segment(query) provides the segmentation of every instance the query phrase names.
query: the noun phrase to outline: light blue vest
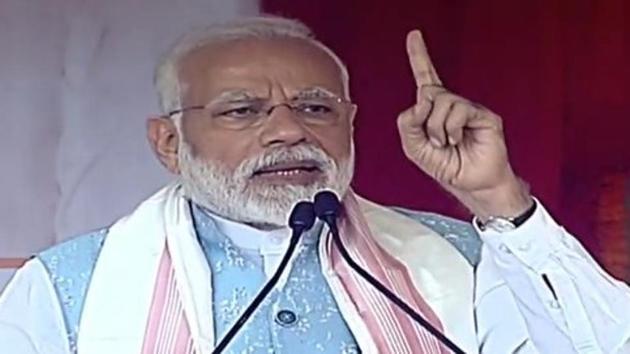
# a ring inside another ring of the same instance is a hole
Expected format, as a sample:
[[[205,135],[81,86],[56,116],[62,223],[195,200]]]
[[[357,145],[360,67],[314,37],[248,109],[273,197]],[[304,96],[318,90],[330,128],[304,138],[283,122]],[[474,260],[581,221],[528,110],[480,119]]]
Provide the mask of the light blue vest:
[[[350,354],[359,352],[354,339],[338,309],[329,287],[322,273],[317,250],[321,224],[317,224],[314,228],[304,234],[285,284],[275,288],[230,344],[226,353],[250,353],[254,354],[281,353],[296,353],[296,348],[305,353],[343,353]],[[266,282],[261,257],[245,253],[233,245],[229,238],[219,232],[213,219],[197,207],[193,207],[193,216],[195,227],[212,271],[213,301],[213,309],[215,325],[215,338],[221,339]]]
[[[298,352],[321,353],[354,353],[359,352],[353,337],[340,314],[321,271],[317,248],[316,230],[305,237],[307,241],[297,257],[284,287],[274,291],[228,348],[231,353],[292,353]],[[216,338],[221,338],[243,309],[255,295],[265,281],[262,265],[239,254],[237,249],[229,244],[229,240],[219,233],[212,219],[196,207],[192,207],[195,228],[211,268],[213,277],[213,292],[212,296]],[[66,241],[37,255],[47,269],[59,299],[67,330],[72,352],[76,352],[78,329],[86,293],[95,264],[107,233],[106,228]],[[478,264],[481,243],[473,228],[467,223],[435,214],[396,209],[397,211],[414,219],[429,227],[447,239],[474,265]]]

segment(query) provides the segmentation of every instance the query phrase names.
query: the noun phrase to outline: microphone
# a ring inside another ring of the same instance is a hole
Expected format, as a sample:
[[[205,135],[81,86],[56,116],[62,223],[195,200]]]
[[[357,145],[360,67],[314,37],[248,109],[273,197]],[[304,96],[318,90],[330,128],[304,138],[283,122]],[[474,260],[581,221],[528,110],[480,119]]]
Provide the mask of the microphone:
[[[218,354],[222,352],[264,300],[279,280],[291,257],[295,250],[302,233],[312,227],[315,221],[315,216],[313,203],[304,201],[301,201],[294,206],[289,218],[289,226],[292,230],[292,235],[289,242],[289,245],[276,271],[233,325],[212,352],[214,354]]]
[[[459,354],[465,354],[465,352],[461,349],[406,303],[399,297],[391,291],[359,265],[352,259],[340,238],[336,220],[338,216],[341,205],[336,195],[330,191],[322,191],[317,193],[314,199],[314,208],[316,216],[327,224],[332,233],[333,240],[344,259],[353,270],[403,311],[453,352]]]

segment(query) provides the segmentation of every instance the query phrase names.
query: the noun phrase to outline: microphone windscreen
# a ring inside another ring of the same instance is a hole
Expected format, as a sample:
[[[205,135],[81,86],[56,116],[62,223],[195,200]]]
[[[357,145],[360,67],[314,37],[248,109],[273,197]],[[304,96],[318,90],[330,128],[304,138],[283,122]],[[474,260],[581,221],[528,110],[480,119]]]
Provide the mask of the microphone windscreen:
[[[305,201],[300,201],[293,208],[289,218],[289,227],[294,230],[298,230],[301,231],[310,229],[313,225],[315,221],[315,214],[314,210],[313,203]]]
[[[331,191],[326,190],[317,193],[314,199],[314,203],[315,213],[318,217],[324,219],[331,218],[337,218],[340,207],[340,202],[336,194]]]

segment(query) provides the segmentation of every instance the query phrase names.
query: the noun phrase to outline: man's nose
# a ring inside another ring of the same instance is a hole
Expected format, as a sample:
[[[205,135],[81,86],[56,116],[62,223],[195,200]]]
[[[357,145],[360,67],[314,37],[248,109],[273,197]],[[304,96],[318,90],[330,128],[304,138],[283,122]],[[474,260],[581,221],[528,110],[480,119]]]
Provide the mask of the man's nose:
[[[268,146],[277,145],[293,146],[307,141],[308,137],[308,133],[303,124],[293,111],[290,106],[282,104],[271,108],[269,112],[269,115],[263,124],[262,131],[260,136],[262,145],[266,147]]]

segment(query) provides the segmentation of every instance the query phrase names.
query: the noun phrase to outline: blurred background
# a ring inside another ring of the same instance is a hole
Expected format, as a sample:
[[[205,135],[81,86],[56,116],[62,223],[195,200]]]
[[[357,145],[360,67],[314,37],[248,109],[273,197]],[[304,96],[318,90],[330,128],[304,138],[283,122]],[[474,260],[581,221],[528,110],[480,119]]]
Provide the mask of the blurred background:
[[[382,203],[428,210],[468,219],[468,213],[407,161],[401,150],[395,123],[398,113],[412,104],[415,90],[403,43],[408,30],[421,28],[441,78],[449,89],[486,106],[503,116],[512,161],[517,173],[530,183],[533,192],[568,230],[577,236],[602,264],[616,276],[630,282],[630,109],[629,28],[630,3],[624,0],[539,0],[517,1],[493,0],[416,0],[368,1],[246,0],[232,1],[210,0],[68,0],[52,2],[32,0],[0,0],[0,97],[2,136],[0,140],[0,192],[4,197],[0,207],[0,282],[23,258],[68,237],[109,224],[170,179],[153,158],[144,136],[145,118],[159,111],[152,87],[152,72],[160,54],[182,33],[189,28],[244,15],[266,12],[300,19],[313,28],[318,37],[340,55],[350,69],[353,100],[360,106],[356,132],[357,170],[354,187],[361,194]]]

